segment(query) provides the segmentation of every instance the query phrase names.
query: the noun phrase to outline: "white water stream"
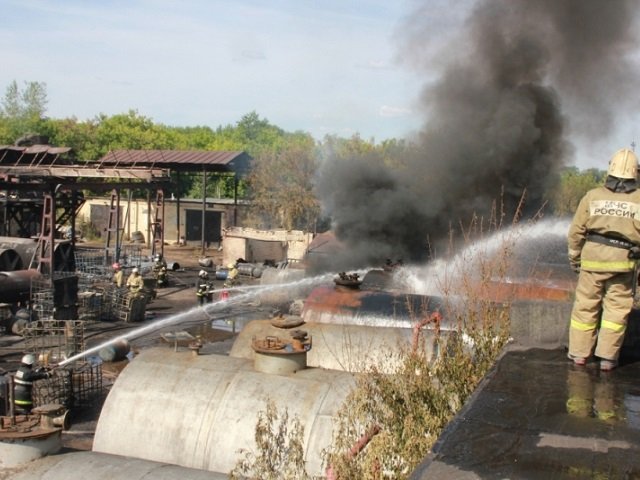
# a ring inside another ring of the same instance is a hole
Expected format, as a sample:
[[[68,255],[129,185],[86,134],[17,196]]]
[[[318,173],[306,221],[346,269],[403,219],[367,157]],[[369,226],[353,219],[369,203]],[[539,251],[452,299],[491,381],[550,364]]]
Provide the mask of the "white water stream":
[[[305,288],[330,281],[336,275],[332,274],[324,274],[293,282],[261,286],[241,286],[225,289],[231,293],[249,291],[235,295],[230,295],[228,299],[220,300],[202,306],[198,306],[183,312],[147,324],[104,342],[72,356],[60,362],[57,366],[63,366],[99,351],[103,348],[121,340],[129,340],[166,327],[177,325],[183,322],[191,320],[194,314],[203,310],[207,315],[212,316],[216,313],[233,306],[241,305],[259,299],[261,295],[282,292],[294,292],[300,288]]]
[[[526,253],[521,250],[525,248],[533,250],[538,249],[538,259],[544,262],[544,256],[551,253],[544,251],[544,244],[551,242],[558,244],[564,243],[563,252],[566,252],[566,239],[570,223],[568,219],[541,220],[530,224],[520,224],[500,231],[486,238],[471,244],[450,258],[436,260],[424,265],[408,266],[396,272],[396,282],[412,293],[426,295],[441,296],[446,287],[460,280],[463,275],[473,275],[475,270],[482,268],[480,260],[503,254],[506,251],[512,251],[515,258]]]

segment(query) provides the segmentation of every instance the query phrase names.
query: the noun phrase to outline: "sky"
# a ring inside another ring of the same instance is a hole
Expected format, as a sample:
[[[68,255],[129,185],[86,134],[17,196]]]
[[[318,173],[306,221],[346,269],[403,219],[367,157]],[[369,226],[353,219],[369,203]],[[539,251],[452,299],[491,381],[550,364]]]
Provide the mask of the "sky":
[[[100,114],[113,115],[132,109],[158,123],[173,126],[216,126],[234,124],[252,110],[287,131],[305,130],[318,139],[329,133],[347,137],[356,134],[376,141],[409,135],[422,127],[424,114],[416,107],[423,86],[437,75],[437,55],[462,26],[474,0],[428,0],[429,8],[421,10],[433,32],[423,50],[434,57],[434,77],[400,59],[402,29],[415,10],[415,0],[107,0],[0,0],[3,21],[0,27],[0,93],[15,79],[20,87],[31,80],[46,83],[49,117],[88,120]],[[582,167],[601,166],[603,157],[636,139],[633,119],[626,115],[609,139],[576,139],[576,164]]]

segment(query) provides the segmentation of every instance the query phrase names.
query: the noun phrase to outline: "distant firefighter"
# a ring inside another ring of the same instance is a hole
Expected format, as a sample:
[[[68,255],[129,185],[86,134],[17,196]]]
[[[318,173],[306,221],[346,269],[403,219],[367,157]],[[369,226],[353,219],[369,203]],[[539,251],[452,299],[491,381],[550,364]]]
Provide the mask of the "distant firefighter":
[[[236,285],[238,282],[237,278],[238,274],[237,264],[235,263],[230,263],[228,266],[228,271],[226,280],[224,284],[225,287],[230,287]]]
[[[157,287],[167,287],[168,283],[167,263],[160,254],[156,254],[154,258],[154,265],[153,269],[156,280]]]
[[[211,292],[212,289],[210,285],[208,273],[204,270],[200,270],[196,284],[196,294],[199,306],[201,306],[205,303],[209,303],[212,297]]]
[[[112,265],[114,272],[112,279],[113,282],[118,288],[123,287],[124,283],[124,274],[121,268],[121,265],[117,262]]]
[[[142,277],[139,272],[139,270],[137,267],[133,269],[131,274],[128,278],[126,284],[127,287],[132,294],[137,294],[141,292],[144,287],[144,282]]]

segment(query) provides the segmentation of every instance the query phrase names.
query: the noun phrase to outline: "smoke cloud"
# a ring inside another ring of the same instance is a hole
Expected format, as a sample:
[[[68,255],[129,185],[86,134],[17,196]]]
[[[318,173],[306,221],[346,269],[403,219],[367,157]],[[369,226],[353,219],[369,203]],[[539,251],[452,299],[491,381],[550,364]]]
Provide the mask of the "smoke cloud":
[[[422,52],[431,41],[432,24],[424,13],[431,3],[424,0],[404,27],[402,58],[431,79],[420,94],[420,106],[425,115],[425,124],[399,159],[383,159],[380,154],[350,155],[330,153],[322,167],[317,186],[326,213],[332,217],[336,234],[349,248],[347,254],[335,260],[349,267],[379,265],[387,258],[416,261],[425,259],[431,247],[447,237],[451,227],[468,220],[474,215],[486,217],[497,201],[512,216],[524,194],[525,214],[537,211],[544,204],[546,191],[556,181],[559,170],[571,159],[573,148],[568,140],[570,132],[606,135],[614,122],[614,112],[622,106],[621,96],[635,85],[638,76],[627,59],[633,43],[632,31],[634,8],[633,1],[567,0],[485,0],[476,2],[462,32],[436,63],[441,66],[433,82],[433,59],[427,62]]]

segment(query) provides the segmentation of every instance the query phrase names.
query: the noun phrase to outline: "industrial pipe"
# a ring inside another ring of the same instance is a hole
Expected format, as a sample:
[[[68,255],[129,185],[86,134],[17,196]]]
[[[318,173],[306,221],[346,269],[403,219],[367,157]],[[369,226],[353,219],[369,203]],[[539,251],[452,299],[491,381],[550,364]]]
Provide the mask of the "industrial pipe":
[[[32,281],[40,279],[42,274],[33,268],[28,270],[21,270],[9,272],[0,272],[0,303],[15,303],[19,301],[25,301],[29,299],[31,285]]]

